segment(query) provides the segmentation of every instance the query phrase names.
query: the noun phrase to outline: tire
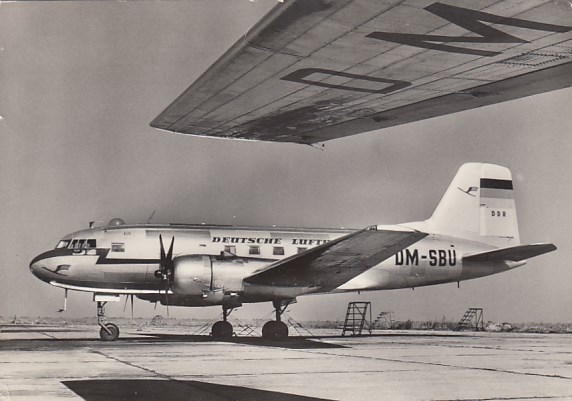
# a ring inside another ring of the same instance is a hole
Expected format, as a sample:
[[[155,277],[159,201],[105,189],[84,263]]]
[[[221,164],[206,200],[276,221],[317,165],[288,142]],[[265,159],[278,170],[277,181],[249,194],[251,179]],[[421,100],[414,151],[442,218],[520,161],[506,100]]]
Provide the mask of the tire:
[[[230,323],[223,321],[217,321],[213,326],[211,332],[212,337],[218,339],[227,339],[232,337],[233,333],[233,327]]]
[[[262,337],[265,339],[275,341],[285,340],[288,336],[288,328],[286,324],[282,322],[274,321],[269,321],[263,326],[262,331]]]
[[[101,340],[106,341],[115,341],[119,336],[120,332],[118,326],[112,323],[108,323],[104,326],[110,331],[108,332],[102,327],[100,330],[100,336]]]

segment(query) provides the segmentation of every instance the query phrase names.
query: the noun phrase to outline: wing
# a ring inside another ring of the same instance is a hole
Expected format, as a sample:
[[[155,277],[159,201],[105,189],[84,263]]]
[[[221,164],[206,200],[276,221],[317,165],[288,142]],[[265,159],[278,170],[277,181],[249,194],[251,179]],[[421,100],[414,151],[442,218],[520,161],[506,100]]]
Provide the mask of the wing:
[[[550,243],[541,243],[543,244],[520,245],[512,247],[490,251],[484,252],[463,257],[463,262],[485,262],[509,260],[510,261],[520,261],[554,251],[557,249],[555,245]]]
[[[572,9],[567,1],[539,0],[507,1],[477,0],[465,3],[468,8],[424,0],[288,0],[274,8],[151,123],[152,127],[191,135],[310,144],[384,128],[572,86]]]
[[[263,269],[244,279],[246,283],[284,287],[311,287],[324,292],[331,291],[372,267],[389,258],[399,251],[424,238],[427,234],[414,230],[402,231],[379,230],[370,228],[358,231],[321,245],[301,253],[281,260]]]

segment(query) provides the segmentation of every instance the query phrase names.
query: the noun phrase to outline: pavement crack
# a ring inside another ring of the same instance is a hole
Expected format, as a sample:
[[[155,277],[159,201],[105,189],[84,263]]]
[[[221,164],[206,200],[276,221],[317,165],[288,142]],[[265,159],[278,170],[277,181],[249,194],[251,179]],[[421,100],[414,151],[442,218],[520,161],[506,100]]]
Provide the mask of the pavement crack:
[[[500,401],[521,400],[543,400],[547,399],[550,400],[565,399],[569,399],[572,397],[569,395],[565,396],[541,396],[507,397],[483,398],[456,399],[438,399],[433,401]]]
[[[308,351],[306,352],[325,355],[335,355],[344,358],[348,358],[365,359],[392,362],[396,362],[432,366],[437,366],[458,369],[462,369],[482,371],[486,371],[519,375],[541,377],[572,380],[572,377],[557,375],[544,374],[527,372],[522,372],[505,369],[488,368],[484,367],[466,366],[433,362],[429,362],[405,360],[389,358],[372,357],[370,356],[341,354],[313,351]],[[293,350],[297,352],[302,350]]]
[[[171,380],[176,380],[171,377],[167,375],[158,372],[152,369],[147,368],[128,361],[123,360],[96,349],[88,348],[91,352],[102,356],[106,358],[131,367],[142,370],[146,372],[161,378]]]
[[[162,379],[180,384],[185,386],[192,390],[194,390],[193,384],[188,382],[184,380],[177,379],[170,376],[142,366],[136,364],[131,362],[125,361],[121,359],[92,348],[88,348],[91,352],[102,356],[106,358],[131,367],[142,370],[155,376]],[[217,392],[202,388],[202,391],[209,394],[213,395],[213,400],[223,400],[234,401],[235,398],[225,396]]]

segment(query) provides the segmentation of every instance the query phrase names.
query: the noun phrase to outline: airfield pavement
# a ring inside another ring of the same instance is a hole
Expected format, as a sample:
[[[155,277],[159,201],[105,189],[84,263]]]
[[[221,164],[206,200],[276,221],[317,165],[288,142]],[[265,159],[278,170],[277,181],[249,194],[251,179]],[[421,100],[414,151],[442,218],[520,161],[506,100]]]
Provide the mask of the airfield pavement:
[[[338,330],[316,331],[322,337],[292,337],[288,341],[273,343],[254,337],[238,337],[226,342],[212,340],[206,335],[198,336],[166,329],[140,331],[125,329],[117,342],[99,341],[97,326],[80,326],[74,327],[5,325],[0,328],[0,401],[78,400],[95,401],[126,400],[223,401],[398,400],[572,400],[572,334],[546,334],[384,331],[369,337],[341,337]]]

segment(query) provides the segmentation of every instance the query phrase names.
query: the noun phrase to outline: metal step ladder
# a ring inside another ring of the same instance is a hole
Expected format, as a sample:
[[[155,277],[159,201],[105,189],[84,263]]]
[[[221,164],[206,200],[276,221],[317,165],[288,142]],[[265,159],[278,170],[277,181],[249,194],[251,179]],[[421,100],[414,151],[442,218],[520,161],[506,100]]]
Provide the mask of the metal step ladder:
[[[469,308],[465,313],[459,322],[457,328],[458,330],[469,329],[473,329],[477,331],[484,331],[483,308]]]
[[[371,336],[372,333],[371,328],[372,315],[371,317],[371,302],[349,302],[348,305],[343,329],[342,336],[348,334],[352,336],[361,336],[364,326]]]
[[[394,327],[395,323],[394,313],[391,311],[381,311],[376,318],[370,326],[371,330],[377,327],[377,325],[382,326],[384,327],[379,327],[377,328],[382,328],[391,329]]]

